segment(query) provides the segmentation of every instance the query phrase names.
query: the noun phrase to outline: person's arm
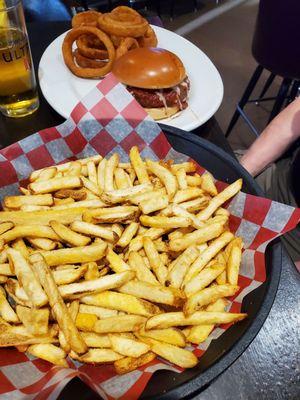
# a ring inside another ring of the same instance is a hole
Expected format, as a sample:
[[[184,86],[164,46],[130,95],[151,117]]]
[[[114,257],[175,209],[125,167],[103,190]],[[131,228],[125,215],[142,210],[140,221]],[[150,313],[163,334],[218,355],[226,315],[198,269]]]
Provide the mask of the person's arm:
[[[241,159],[240,162],[243,166],[251,175],[256,176],[268,165],[279,158],[296,139],[300,137],[300,98],[297,98],[274,119],[270,123]]]

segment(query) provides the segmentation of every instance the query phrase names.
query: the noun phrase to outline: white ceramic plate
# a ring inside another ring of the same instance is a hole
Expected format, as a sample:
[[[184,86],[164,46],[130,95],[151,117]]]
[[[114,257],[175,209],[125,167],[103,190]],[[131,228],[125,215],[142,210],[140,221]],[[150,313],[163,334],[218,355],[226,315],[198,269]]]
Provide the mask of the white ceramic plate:
[[[160,122],[189,131],[196,128],[206,122],[216,112],[220,105],[223,97],[223,85],[222,80],[216,68],[207,56],[198,48],[189,41],[174,33],[165,29],[153,26],[158,39],[158,46],[170,50],[179,56],[185,66],[191,85],[188,108],[175,117],[161,120]],[[79,78],[73,75],[65,65],[63,60],[61,46],[66,32],[55,39],[44,52],[39,65],[39,76],[40,86],[44,96],[50,105],[63,117],[68,118],[71,112],[80,99],[86,95],[99,81],[97,80]]]

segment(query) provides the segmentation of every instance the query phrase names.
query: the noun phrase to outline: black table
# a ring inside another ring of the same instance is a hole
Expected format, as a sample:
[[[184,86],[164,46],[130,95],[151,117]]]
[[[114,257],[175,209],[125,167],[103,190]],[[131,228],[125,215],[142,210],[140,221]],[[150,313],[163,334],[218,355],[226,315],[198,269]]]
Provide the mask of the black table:
[[[260,332],[246,351],[236,362],[202,393],[194,398],[200,400],[295,400],[300,398],[299,351],[300,347],[299,334],[299,311],[300,277],[285,251],[279,246],[277,257],[282,258],[282,274],[276,298],[270,313]],[[11,119],[0,116],[0,145],[4,147],[29,135],[41,129],[61,123],[63,119],[50,107],[40,93],[41,106],[35,114],[21,119]],[[42,54],[49,43],[68,28],[68,24],[63,22],[58,23],[32,24],[28,26],[33,57],[36,69]],[[194,132],[222,148],[229,154],[234,154],[214,118],[213,118]],[[73,379],[60,394],[59,400],[74,399],[87,400],[98,399],[100,398],[78,379]]]

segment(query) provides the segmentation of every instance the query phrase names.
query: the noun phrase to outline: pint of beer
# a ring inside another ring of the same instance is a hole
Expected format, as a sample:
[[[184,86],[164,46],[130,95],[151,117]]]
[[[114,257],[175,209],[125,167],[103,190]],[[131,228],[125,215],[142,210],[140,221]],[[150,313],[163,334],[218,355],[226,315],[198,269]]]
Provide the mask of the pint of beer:
[[[25,22],[21,0],[0,0],[0,111],[5,115],[11,117],[21,117],[32,113],[37,110],[39,104],[35,76],[27,34]]]

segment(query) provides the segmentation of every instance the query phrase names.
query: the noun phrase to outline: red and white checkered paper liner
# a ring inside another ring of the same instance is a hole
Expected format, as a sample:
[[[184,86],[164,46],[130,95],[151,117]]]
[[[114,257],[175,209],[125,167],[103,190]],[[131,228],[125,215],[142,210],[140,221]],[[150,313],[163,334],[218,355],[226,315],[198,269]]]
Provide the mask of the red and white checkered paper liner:
[[[175,151],[170,145],[159,127],[121,84],[111,74],[76,105],[69,119],[61,125],[40,131],[0,151],[0,200],[6,195],[17,194],[20,184],[24,184],[33,170],[75,159],[98,154],[105,156],[118,152],[123,162],[128,160],[129,149],[135,144],[139,147],[142,157],[153,159],[173,159],[177,162],[186,161],[188,157]],[[159,369],[168,369],[181,373],[181,369],[159,359],[123,376],[117,376],[112,365],[98,366],[85,365],[69,360],[69,370],[54,366],[49,363],[13,349],[0,349],[0,399],[55,399],[63,388],[73,377],[78,376],[105,399],[137,399],[143,391],[153,373]],[[259,286],[266,279],[265,270],[264,251],[269,241],[295,227],[300,219],[300,210],[262,198],[241,193],[228,204],[231,214],[230,229],[243,239],[245,246],[239,280],[240,291],[232,300],[230,310],[237,313],[240,309],[242,300],[245,295]],[[228,326],[223,326],[215,329],[207,340],[193,351],[199,358],[208,347],[211,340],[220,336]],[[218,181],[219,188],[225,185]],[[200,173],[205,171],[199,166]]]

